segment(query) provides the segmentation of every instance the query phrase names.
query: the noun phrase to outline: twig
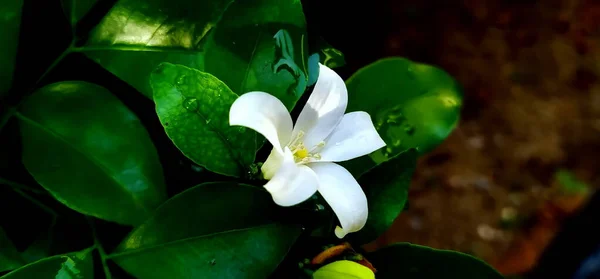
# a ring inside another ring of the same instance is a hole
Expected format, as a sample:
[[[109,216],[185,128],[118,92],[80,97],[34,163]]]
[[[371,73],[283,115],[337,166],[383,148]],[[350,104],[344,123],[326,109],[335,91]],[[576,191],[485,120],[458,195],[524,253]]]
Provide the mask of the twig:
[[[93,222],[92,218],[88,217],[87,219],[90,226],[92,230],[94,241],[94,245],[98,251],[99,253],[103,268],[104,273],[106,279],[112,279],[112,276],[108,267],[106,263],[107,259],[105,251],[102,246],[97,236],[96,228]]]
[[[8,180],[0,177],[0,184],[4,184],[9,186],[15,188],[22,190],[28,191],[37,194],[47,194],[47,192],[45,191],[40,190],[32,188],[22,184]]]

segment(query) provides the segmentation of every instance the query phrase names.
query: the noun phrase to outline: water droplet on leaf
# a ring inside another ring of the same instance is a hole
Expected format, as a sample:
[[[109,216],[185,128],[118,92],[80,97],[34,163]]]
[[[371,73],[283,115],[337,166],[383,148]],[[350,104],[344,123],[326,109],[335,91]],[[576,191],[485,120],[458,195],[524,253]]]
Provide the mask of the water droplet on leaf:
[[[402,140],[398,139],[393,142],[393,146],[397,147],[400,146],[401,142],[401,141]]]
[[[188,110],[188,111],[195,112],[198,110],[199,106],[199,101],[195,98],[186,98],[185,100],[184,98],[183,104],[184,108]]]
[[[177,79],[176,84],[179,85],[183,85],[185,82],[186,76],[184,75],[182,75]]]

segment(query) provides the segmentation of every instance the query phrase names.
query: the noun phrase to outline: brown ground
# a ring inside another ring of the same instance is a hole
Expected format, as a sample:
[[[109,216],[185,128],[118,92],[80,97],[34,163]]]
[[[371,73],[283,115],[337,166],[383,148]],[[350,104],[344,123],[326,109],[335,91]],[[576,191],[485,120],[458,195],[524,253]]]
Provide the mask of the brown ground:
[[[409,210],[401,215],[390,231],[379,240],[375,246],[398,241],[407,241],[439,248],[452,249],[471,253],[492,263],[504,273],[517,273],[528,269],[559,226],[561,219],[582,204],[584,195],[566,195],[555,177],[556,170],[565,169],[595,189],[600,186],[600,174],[595,164],[600,155],[600,63],[600,1],[582,0],[550,1],[488,1],[465,0],[438,13],[436,22],[408,24],[401,17],[397,17],[398,32],[389,37],[388,55],[410,56],[411,50],[436,44],[428,50],[436,63],[457,78],[465,87],[465,107],[460,125],[444,144],[420,160],[412,185]],[[533,220],[526,226],[515,221],[528,218]],[[464,22],[465,14],[469,22]],[[520,4],[501,4],[513,2]]]

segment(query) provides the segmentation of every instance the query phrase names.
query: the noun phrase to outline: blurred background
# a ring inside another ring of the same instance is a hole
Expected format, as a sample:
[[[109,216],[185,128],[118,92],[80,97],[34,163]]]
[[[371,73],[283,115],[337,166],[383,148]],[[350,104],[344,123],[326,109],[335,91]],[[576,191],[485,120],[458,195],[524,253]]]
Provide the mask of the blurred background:
[[[406,241],[438,248],[462,251],[484,259],[507,276],[518,275],[528,278],[600,278],[600,197],[594,195],[600,186],[600,172],[596,164],[600,155],[600,1],[584,0],[424,0],[351,2],[350,1],[304,1],[310,29],[345,54],[347,64],[337,70],[345,79],[361,67],[387,56],[402,56],[418,62],[433,64],[446,70],[464,86],[465,100],[460,124],[448,139],[434,151],[420,159],[411,188],[408,208],[385,235],[366,248],[372,249],[398,241]]]

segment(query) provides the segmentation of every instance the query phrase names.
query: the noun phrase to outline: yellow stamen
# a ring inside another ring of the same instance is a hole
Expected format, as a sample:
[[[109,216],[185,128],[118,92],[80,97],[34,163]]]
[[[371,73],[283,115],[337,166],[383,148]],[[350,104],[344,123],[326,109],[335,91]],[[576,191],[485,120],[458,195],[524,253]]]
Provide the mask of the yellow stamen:
[[[304,148],[296,150],[294,154],[298,159],[302,159],[306,158],[309,154],[308,150]]]

